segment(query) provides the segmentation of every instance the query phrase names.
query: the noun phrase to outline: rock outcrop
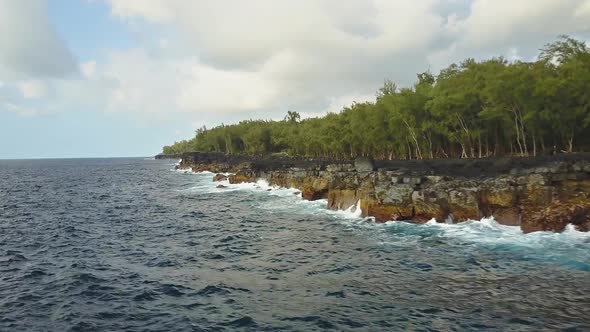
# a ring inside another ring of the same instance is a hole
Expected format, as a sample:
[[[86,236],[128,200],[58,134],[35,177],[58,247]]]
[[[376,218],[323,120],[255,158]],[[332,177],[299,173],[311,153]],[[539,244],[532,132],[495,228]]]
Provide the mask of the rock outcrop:
[[[526,222],[522,226],[523,231],[527,233],[539,231],[564,231],[568,224],[574,224],[578,230],[586,232],[590,231],[590,201],[587,200],[583,201],[577,199],[568,203],[555,202],[544,208],[534,211],[528,211],[529,215]]]
[[[228,176],[227,176],[224,174],[218,173],[213,177],[213,181],[215,182],[219,182],[223,181],[228,180]]]
[[[181,157],[181,155],[168,154],[164,154],[162,153],[155,156],[154,155],[154,159],[158,160],[173,159],[180,159]]]
[[[192,167],[194,171],[231,172],[229,183],[254,182],[262,178],[272,185],[299,189],[304,199],[310,200],[327,199],[328,209],[343,210],[360,203],[363,215],[373,217],[378,222],[406,220],[421,223],[434,219],[438,222],[459,222],[493,216],[501,224],[521,227],[524,232],[545,231],[563,231],[569,222],[584,231],[590,230],[590,154],[574,154],[532,158],[511,158],[464,160],[397,161],[375,161],[365,158],[358,158],[354,161],[336,161],[300,160],[285,158],[272,158],[253,160],[244,157],[219,154],[191,154],[182,156],[181,168]]]

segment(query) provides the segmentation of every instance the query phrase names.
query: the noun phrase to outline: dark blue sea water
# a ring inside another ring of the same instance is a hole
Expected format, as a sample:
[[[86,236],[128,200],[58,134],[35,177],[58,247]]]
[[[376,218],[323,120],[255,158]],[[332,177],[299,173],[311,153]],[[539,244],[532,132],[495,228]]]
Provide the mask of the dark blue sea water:
[[[550,330],[585,331],[590,330],[590,236],[570,229],[563,234],[538,233],[523,236],[517,228],[499,226],[491,220],[457,225],[415,225],[404,223],[377,225],[358,218],[354,212],[331,212],[324,210],[325,202],[304,202],[291,190],[270,190],[264,183],[215,188],[211,174],[183,174],[172,170],[174,162],[137,159],[0,161],[0,331],[300,331],[347,330],[369,331]]]

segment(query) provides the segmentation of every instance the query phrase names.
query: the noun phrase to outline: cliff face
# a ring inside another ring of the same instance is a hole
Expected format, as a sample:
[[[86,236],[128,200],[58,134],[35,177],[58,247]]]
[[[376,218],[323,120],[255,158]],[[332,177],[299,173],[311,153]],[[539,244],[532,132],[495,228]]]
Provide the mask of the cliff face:
[[[364,216],[374,217],[377,222],[409,220],[419,223],[435,219],[439,222],[459,222],[493,216],[501,224],[521,227],[524,232],[545,231],[563,231],[568,223],[573,223],[579,230],[590,231],[590,154],[563,155],[557,157],[480,160],[458,160],[375,162],[367,159],[358,159],[354,162],[325,162],[274,158],[261,160],[249,160],[243,157],[214,154],[193,154],[184,156],[180,168],[192,167],[194,171],[233,172],[229,177],[230,183],[253,182],[263,178],[272,185],[301,189],[303,198],[309,200],[328,199],[328,208],[335,210],[349,208],[359,202]]]
[[[173,159],[180,159],[181,157],[181,155],[164,154],[162,153],[155,156],[154,155],[154,159],[158,160]]]

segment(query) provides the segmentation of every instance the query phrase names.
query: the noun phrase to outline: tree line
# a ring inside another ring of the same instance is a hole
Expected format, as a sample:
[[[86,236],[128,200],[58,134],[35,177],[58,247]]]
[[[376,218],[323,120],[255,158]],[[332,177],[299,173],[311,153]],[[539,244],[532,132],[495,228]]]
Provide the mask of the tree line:
[[[558,40],[544,46],[535,62],[509,61],[501,57],[480,61],[468,59],[459,64],[453,64],[436,75],[426,71],[417,75],[417,80],[413,86],[400,88],[393,81],[386,81],[378,91],[374,102],[355,103],[338,113],[329,113],[322,117],[301,119],[299,113],[290,111],[283,121],[249,120],[232,125],[222,125],[209,129],[204,127],[196,131],[195,137],[163,148],[164,154],[178,154],[186,152],[221,152],[233,154],[261,155],[278,153],[301,157],[348,159],[358,156],[369,156],[380,159],[476,158],[507,155],[528,156],[566,152],[590,151],[590,50],[585,43],[567,36],[561,36]]]

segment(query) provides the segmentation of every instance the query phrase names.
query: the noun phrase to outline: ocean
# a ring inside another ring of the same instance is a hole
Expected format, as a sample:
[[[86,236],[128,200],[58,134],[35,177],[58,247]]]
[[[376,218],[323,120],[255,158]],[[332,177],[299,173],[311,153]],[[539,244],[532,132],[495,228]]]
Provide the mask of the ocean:
[[[590,331],[590,234],[577,232],[571,226],[566,232],[522,234],[518,228],[498,225],[492,218],[455,225],[430,223],[423,225],[399,222],[376,224],[353,211],[327,211],[325,201],[308,202],[301,199],[296,190],[272,188],[265,183],[233,185],[218,189],[212,174],[174,171],[174,160],[125,159],[0,160],[0,331],[443,331],[538,331],[547,330]]]

